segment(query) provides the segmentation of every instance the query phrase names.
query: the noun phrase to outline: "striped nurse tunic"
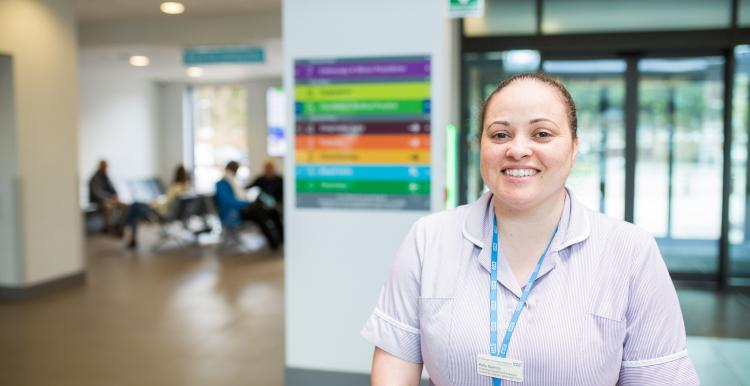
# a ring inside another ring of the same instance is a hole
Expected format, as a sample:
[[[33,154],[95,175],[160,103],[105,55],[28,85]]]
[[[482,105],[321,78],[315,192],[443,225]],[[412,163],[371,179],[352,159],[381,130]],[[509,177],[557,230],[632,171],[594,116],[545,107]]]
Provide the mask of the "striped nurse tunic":
[[[523,361],[523,383],[503,381],[503,385],[539,386],[544,385],[698,385],[699,379],[687,354],[684,324],[676,293],[653,237],[634,225],[610,218],[586,208],[568,190],[559,227],[510,342],[507,357]],[[475,202],[455,209],[426,216],[416,222],[402,243],[374,311],[361,332],[365,338],[390,354],[412,363],[423,363],[433,385],[492,385],[491,378],[477,374],[477,353],[489,354],[489,274],[492,233],[492,194],[488,192]],[[498,259],[499,300],[498,317],[500,342],[522,293],[500,247]]]

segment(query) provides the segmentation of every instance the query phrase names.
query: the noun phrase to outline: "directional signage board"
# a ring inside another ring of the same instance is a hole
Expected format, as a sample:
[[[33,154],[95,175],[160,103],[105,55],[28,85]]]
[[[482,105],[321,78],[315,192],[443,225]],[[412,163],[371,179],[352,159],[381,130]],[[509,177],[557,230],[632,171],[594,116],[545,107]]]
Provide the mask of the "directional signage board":
[[[328,208],[394,210],[429,210],[431,187],[431,138],[430,115],[431,105],[430,60],[428,56],[295,60],[295,104],[296,126],[295,143],[297,208]]]
[[[262,63],[265,59],[264,49],[260,47],[241,47],[205,47],[185,48],[183,51],[183,63],[186,65],[198,65],[227,63]]]

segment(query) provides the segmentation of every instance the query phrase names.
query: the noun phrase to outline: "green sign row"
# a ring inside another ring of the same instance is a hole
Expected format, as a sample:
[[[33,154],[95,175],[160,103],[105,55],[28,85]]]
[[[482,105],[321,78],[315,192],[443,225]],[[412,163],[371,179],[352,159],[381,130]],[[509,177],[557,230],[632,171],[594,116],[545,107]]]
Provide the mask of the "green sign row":
[[[384,100],[380,101],[340,101],[312,102],[300,103],[301,107],[300,116],[327,115],[345,115],[349,116],[366,115],[417,115],[429,113],[429,101],[417,100]]]
[[[313,180],[296,180],[296,191],[302,193],[352,193],[375,194],[397,194],[426,195],[430,194],[430,181],[367,181],[361,180],[339,181]]]

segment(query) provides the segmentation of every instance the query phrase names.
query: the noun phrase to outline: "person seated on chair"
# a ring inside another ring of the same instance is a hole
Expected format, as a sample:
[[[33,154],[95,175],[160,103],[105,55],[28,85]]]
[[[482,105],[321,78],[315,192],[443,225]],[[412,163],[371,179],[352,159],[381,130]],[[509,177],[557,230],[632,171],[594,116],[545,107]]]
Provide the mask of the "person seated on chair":
[[[258,198],[270,212],[270,215],[277,219],[278,228],[283,237],[283,225],[282,221],[283,205],[283,178],[277,172],[274,162],[270,159],[264,161],[264,172],[260,175],[250,184],[245,189],[258,188],[260,191]]]
[[[123,222],[123,226],[130,229],[130,235],[129,240],[127,243],[127,248],[132,249],[136,248],[138,243],[137,236],[138,223],[142,221],[148,221],[154,223],[158,222],[161,218],[160,214],[151,206],[142,202],[133,202],[128,208]]]
[[[280,217],[263,205],[261,201],[257,200],[252,203],[244,199],[245,192],[236,184],[235,177],[240,165],[235,161],[230,161],[225,168],[225,174],[223,178],[216,183],[216,193],[215,200],[219,217],[223,225],[231,227],[239,225],[242,221],[251,221],[259,226],[269,245],[274,250],[278,248],[282,242],[281,226]]]
[[[189,173],[181,163],[175,170],[174,177],[171,183],[164,194],[156,198],[150,205],[160,215],[162,219],[175,220],[181,220],[186,229],[189,229],[187,221],[191,216],[197,216],[202,220],[204,228],[192,231],[196,234],[210,232],[212,228],[208,225],[206,217],[210,211],[205,196],[197,195],[193,192]],[[178,204],[182,201],[182,205]]]
[[[245,188],[257,187],[264,193],[272,197],[279,207],[283,201],[283,179],[277,172],[274,162],[270,159],[269,159],[264,162],[264,169],[263,174],[260,175],[250,184]]]
[[[89,201],[97,205],[98,209],[102,213],[103,223],[102,231],[105,233],[113,233],[118,236],[122,236],[123,223],[128,207],[129,206],[119,200],[117,192],[107,174],[108,166],[107,161],[102,159],[99,162],[97,170],[89,180],[88,184],[89,192]]]

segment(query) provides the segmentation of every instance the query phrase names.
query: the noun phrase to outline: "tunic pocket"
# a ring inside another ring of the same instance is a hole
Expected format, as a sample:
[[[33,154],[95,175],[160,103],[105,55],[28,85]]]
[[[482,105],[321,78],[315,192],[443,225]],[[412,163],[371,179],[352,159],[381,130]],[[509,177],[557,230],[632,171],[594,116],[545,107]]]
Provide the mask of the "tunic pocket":
[[[424,365],[433,382],[438,385],[445,385],[449,384],[448,364],[447,360],[449,351],[451,322],[452,318],[453,304],[453,298],[419,298],[419,311],[421,343],[422,354]]]
[[[586,313],[581,339],[581,357],[579,371],[579,375],[589,383],[604,385],[616,385],[618,378],[623,352],[623,347],[626,331],[626,322],[598,314],[594,312]]]
[[[614,319],[594,313],[588,314],[590,330],[588,330],[589,336],[588,342],[593,346],[601,348],[601,352],[617,351],[620,354],[618,359],[621,358],[622,351],[626,329],[626,325],[624,321]]]

